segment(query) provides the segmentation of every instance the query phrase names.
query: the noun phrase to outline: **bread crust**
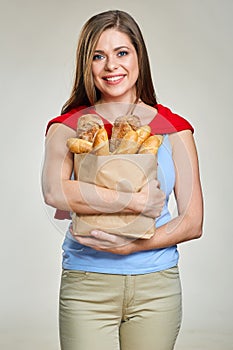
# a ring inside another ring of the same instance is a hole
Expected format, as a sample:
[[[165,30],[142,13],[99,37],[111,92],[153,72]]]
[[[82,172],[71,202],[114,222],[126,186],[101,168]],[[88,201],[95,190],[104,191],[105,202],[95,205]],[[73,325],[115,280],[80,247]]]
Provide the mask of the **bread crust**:
[[[77,128],[77,137],[84,140],[91,142],[93,142],[96,133],[100,128],[104,128],[104,124],[101,118],[98,116],[94,114],[87,114],[82,116],[78,119]]]
[[[144,141],[151,135],[151,129],[149,125],[146,125],[142,126],[136,130],[136,131],[138,135],[138,143],[140,147]]]
[[[140,119],[139,117],[134,115],[129,115],[131,116],[123,116],[116,118],[112,128],[112,133],[110,141],[110,152],[114,152],[119,146],[121,142],[121,141],[124,137],[129,131],[136,131],[141,125]]]
[[[89,153],[92,149],[92,143],[86,140],[81,139],[77,138],[69,138],[66,144],[70,152],[79,154],[82,153]]]
[[[100,128],[96,133],[93,144],[93,149],[92,153],[99,156],[108,155],[110,154],[109,149],[109,143],[108,136],[107,132],[105,128]]]
[[[150,153],[153,154],[157,154],[159,148],[162,142],[163,138],[163,136],[161,135],[153,135],[149,137],[142,143],[142,144],[138,152],[140,154],[146,154]]]
[[[138,142],[138,135],[136,131],[132,130],[130,130],[122,139],[119,146],[118,147],[114,152],[114,154],[136,154],[139,147],[137,140]]]

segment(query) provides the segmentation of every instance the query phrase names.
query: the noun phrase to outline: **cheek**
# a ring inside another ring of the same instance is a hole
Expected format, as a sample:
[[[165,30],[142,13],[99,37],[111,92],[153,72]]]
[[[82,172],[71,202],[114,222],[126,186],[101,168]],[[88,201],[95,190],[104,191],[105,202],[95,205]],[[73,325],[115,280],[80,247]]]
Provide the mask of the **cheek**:
[[[101,90],[101,79],[99,78],[100,76],[100,71],[99,67],[97,68],[98,67],[94,67],[93,69],[92,67],[92,72],[93,82],[95,87]]]
[[[136,81],[138,78],[139,73],[139,69],[137,60],[136,60],[132,62],[131,62],[129,66],[129,70],[131,71],[131,75],[132,79]]]
[[[98,64],[96,64],[96,63],[92,65],[92,74],[94,79],[98,78],[98,77],[100,73],[102,68],[100,63]]]
[[[92,75],[94,80],[97,74],[97,70],[95,65],[92,65]]]
[[[134,70],[135,78],[138,79],[139,73],[139,69],[138,65],[136,65]]]
[[[132,57],[130,61],[129,59],[127,66],[128,64],[128,69],[131,70],[133,76],[138,76],[139,71],[138,62],[137,58],[135,56],[132,60]]]

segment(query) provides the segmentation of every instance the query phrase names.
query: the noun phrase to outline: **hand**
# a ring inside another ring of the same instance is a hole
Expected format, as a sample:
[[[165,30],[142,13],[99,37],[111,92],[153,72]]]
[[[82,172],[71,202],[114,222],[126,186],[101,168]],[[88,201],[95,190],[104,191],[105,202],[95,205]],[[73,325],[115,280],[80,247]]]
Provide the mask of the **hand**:
[[[160,190],[159,186],[159,182],[156,180],[152,180],[146,184],[141,190],[140,192],[136,194],[138,197],[139,205],[141,206],[141,210],[140,211],[143,215],[155,218],[159,217],[161,213],[164,206],[166,196],[162,190]]]
[[[129,238],[122,236],[111,234],[98,230],[94,230],[90,232],[91,236],[86,236],[74,235],[73,236],[79,243],[83,245],[88,246],[98,251],[110,252],[114,254],[127,255],[139,250],[139,249],[135,247],[139,245],[134,243],[141,240],[139,239]],[[70,227],[70,232],[73,234],[72,227]]]

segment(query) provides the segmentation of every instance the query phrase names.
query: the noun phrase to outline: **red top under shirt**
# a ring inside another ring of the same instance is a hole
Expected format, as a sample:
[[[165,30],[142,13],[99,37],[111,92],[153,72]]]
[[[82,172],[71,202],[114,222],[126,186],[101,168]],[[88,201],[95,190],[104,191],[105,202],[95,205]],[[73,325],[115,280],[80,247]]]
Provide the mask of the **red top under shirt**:
[[[190,130],[194,132],[192,125],[185,119],[177,114],[173,113],[170,109],[160,104],[154,106],[158,112],[153,120],[148,124],[151,128],[151,134],[168,134],[184,130]],[[85,114],[97,114],[96,110],[92,107],[80,106],[80,107],[73,109],[70,111],[49,121],[46,130],[46,135],[50,126],[55,123],[61,123],[76,130],[77,126],[77,122],[79,117]],[[110,139],[111,136],[112,125],[108,121],[101,117],[105,125],[105,128]]]

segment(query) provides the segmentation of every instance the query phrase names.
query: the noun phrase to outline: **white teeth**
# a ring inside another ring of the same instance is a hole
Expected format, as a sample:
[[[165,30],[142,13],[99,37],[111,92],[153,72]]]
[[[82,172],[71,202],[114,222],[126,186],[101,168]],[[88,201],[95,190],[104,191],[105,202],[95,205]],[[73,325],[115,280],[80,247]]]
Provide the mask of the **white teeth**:
[[[105,79],[108,81],[116,81],[122,78],[124,76],[114,76],[116,77],[111,77]]]

